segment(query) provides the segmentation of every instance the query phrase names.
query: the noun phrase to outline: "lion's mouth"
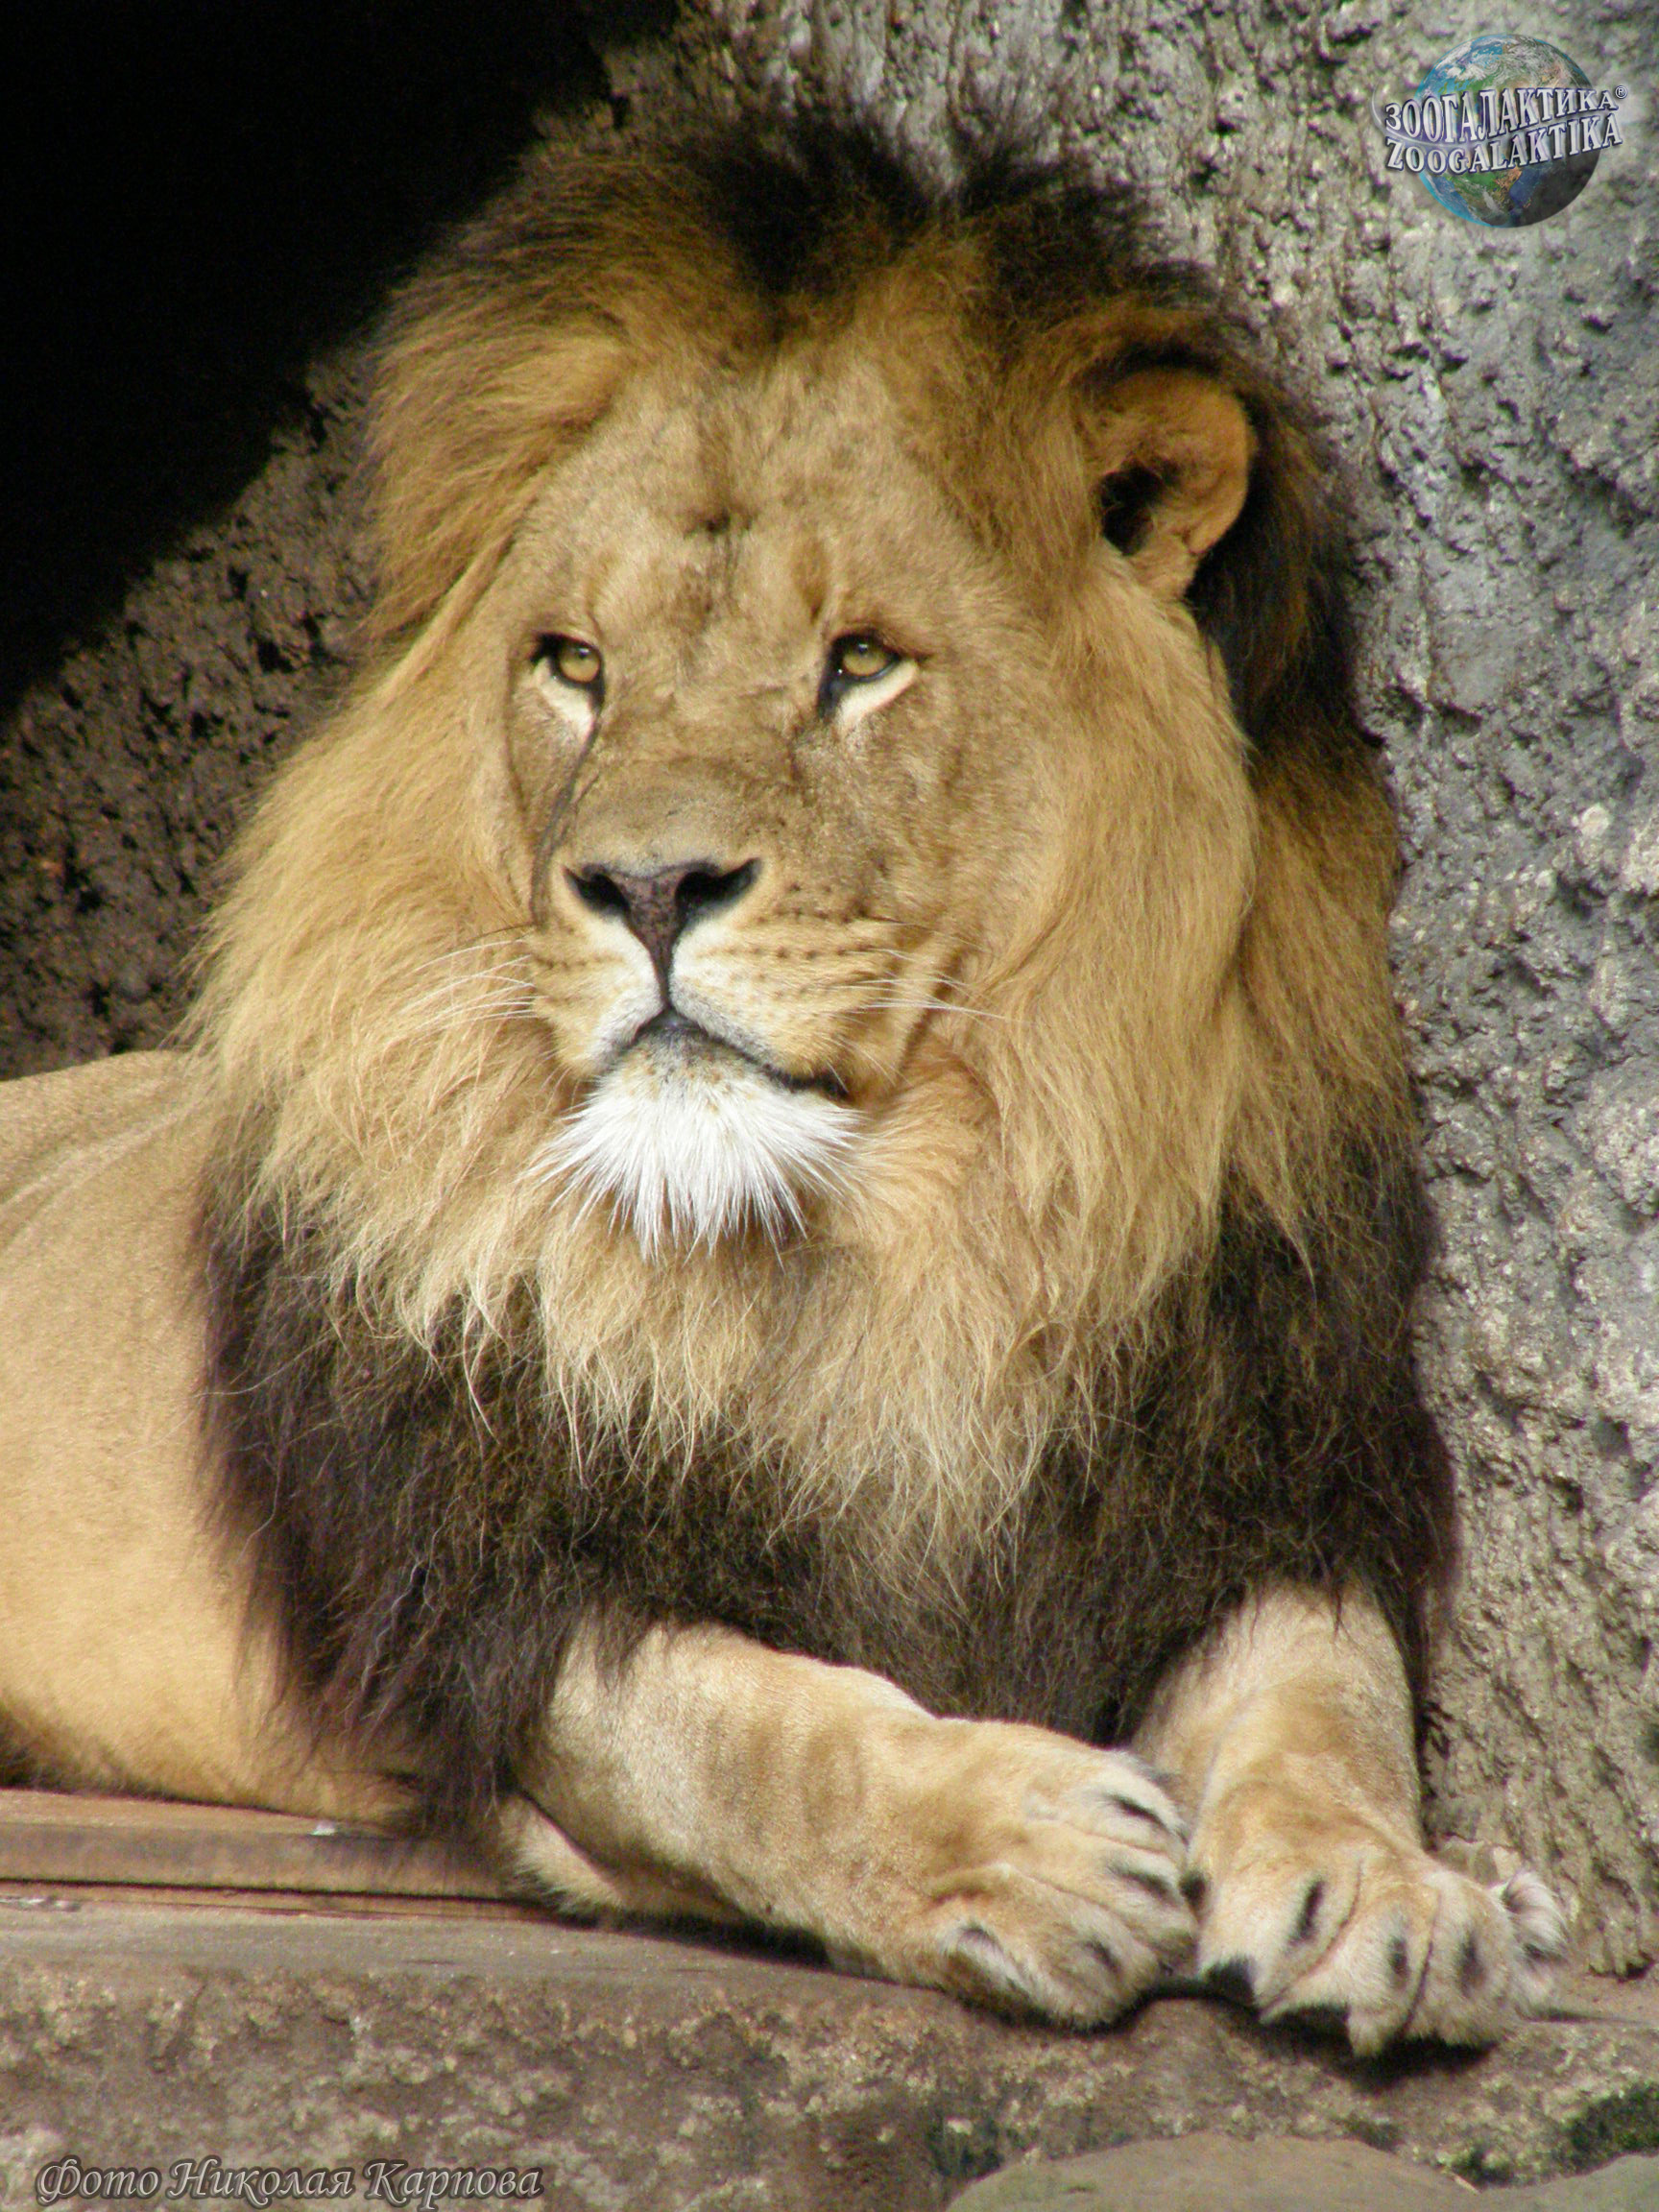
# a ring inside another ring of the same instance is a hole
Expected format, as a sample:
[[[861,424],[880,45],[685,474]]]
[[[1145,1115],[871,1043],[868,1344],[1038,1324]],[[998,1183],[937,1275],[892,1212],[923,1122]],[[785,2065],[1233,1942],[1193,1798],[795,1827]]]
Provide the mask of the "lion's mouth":
[[[809,1208],[848,1191],[863,1118],[837,1081],[781,1069],[743,1045],[669,1006],[640,1024],[545,1149],[539,1176],[563,1188],[584,1214],[598,1207],[631,1230],[648,1260],[671,1245],[708,1245],[756,1227],[776,1246],[805,1225]]]
[[[677,1062],[689,1070],[705,1055],[737,1060],[787,1093],[815,1094],[840,1105],[850,1102],[846,1083],[830,1069],[804,1072],[787,1070],[733,1037],[719,1033],[669,1004],[641,1024],[624,1044],[613,1067],[640,1047],[671,1068]]]

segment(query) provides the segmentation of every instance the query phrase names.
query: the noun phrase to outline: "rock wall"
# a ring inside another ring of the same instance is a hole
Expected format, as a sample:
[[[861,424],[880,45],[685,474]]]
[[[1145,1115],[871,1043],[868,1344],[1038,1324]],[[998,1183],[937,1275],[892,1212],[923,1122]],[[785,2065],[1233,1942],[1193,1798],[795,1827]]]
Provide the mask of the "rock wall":
[[[1659,1954],[1659,180],[1642,89],[1659,43],[1656,0],[1536,7],[1508,26],[1556,41],[1599,84],[1628,84],[1627,136],[1572,208],[1530,231],[1482,231],[1442,213],[1411,179],[1384,175],[1370,97],[1399,93],[1484,19],[1462,4],[1430,14],[1381,0],[686,0],[675,32],[596,6],[589,17],[590,128],[621,128],[677,79],[707,98],[852,97],[943,149],[950,118],[1001,127],[1146,184],[1174,245],[1220,264],[1294,365],[1346,456],[1358,525],[1365,715],[1385,745],[1408,862],[1395,926],[1398,976],[1423,1093],[1428,1162],[1444,1247],[1421,1320],[1424,1363],[1459,1468],[1469,1555],[1430,1756],[1432,1821],[1442,1835],[1524,1853],[1575,1897],[1588,1960],[1621,1970]],[[24,697],[0,752],[0,1051],[11,1072],[156,1039],[179,1005],[179,962],[229,824],[334,672],[366,585],[351,487],[363,357],[349,345],[296,380],[261,468],[228,506],[196,518],[130,588],[121,613]]]

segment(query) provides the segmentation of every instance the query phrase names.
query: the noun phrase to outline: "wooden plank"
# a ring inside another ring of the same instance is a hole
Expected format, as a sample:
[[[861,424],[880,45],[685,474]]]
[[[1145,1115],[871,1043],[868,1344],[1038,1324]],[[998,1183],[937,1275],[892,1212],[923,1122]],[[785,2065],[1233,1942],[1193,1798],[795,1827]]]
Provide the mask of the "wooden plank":
[[[270,1917],[299,1916],[310,1919],[384,1920],[519,1926],[546,1930],[554,1916],[547,1907],[505,1897],[402,1894],[98,1883],[29,1882],[0,1879],[0,1929],[14,1927],[21,1917],[44,1918],[101,1905],[158,1914],[240,1911]]]
[[[80,1884],[449,1898],[500,1898],[501,1884],[480,1861],[431,1843],[415,1842],[368,1827],[258,1810],[128,1797],[22,1790],[0,1790],[0,1881],[56,1886]]]

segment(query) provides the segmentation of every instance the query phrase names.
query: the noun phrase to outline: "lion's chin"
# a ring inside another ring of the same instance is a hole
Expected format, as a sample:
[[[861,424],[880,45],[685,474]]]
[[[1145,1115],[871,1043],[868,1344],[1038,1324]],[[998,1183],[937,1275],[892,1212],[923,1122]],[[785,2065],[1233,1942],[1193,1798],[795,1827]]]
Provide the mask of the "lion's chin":
[[[813,1198],[846,1190],[858,1113],[815,1090],[788,1086],[744,1056],[701,1033],[676,1032],[643,1035],[600,1080],[541,1156],[543,1176],[577,1199],[583,1213],[608,1206],[614,1225],[631,1230],[648,1261],[669,1246],[691,1247],[757,1228],[775,1244],[803,1225],[805,1206]]]

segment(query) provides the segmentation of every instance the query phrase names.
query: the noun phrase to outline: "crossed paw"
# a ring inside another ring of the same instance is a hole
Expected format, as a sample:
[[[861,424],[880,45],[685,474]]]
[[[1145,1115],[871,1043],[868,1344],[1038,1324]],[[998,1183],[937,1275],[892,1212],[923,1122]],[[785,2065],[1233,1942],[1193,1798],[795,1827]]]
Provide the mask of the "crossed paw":
[[[1344,2032],[1355,2052],[1368,2055],[1398,2039],[1430,2038],[1459,2045],[1485,2045],[1546,2004],[1566,1942],[1561,1911],[1540,1880],[1524,1870],[1487,1888],[1361,1816],[1286,1809],[1277,1819],[1253,1807],[1251,1817],[1202,1823],[1185,1887],[1200,1908],[1199,1974],[1209,1986],[1252,2005],[1265,2020],[1323,2023]]]
[[[832,1953],[900,1979],[930,1984],[971,2000],[1074,2026],[1095,2025],[1118,2014],[1171,1970],[1191,1967],[1196,1925],[1180,1887],[1187,1839],[1181,1816],[1145,1764],[1129,1753],[1095,1750],[1035,1727],[934,1719],[898,1725],[883,1777],[883,1815],[876,1836],[881,1925],[831,1944]]]

